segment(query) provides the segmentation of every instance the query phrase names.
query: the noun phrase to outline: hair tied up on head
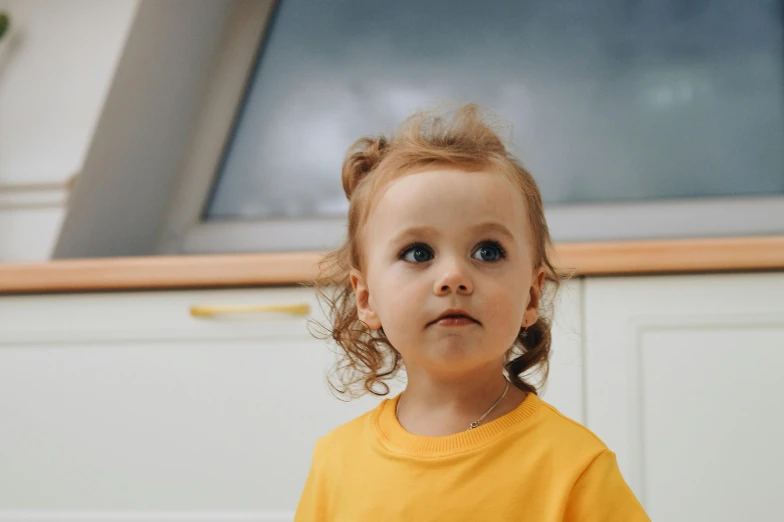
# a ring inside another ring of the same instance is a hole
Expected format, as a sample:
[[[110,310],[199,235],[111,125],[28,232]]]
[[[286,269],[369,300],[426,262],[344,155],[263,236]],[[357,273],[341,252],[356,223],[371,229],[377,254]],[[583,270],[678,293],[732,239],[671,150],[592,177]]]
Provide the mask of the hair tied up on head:
[[[376,167],[382,160],[388,148],[389,143],[386,137],[380,136],[376,138],[365,137],[358,140],[349,148],[343,164],[342,175],[343,188],[347,198],[350,200],[352,194],[361,181],[367,177]]]

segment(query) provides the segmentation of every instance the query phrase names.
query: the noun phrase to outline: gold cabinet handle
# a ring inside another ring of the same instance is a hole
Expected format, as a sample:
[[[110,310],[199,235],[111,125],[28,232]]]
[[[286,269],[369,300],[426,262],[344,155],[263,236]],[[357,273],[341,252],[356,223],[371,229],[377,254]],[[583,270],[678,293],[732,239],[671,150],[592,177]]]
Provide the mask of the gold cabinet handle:
[[[198,305],[190,307],[190,315],[194,317],[212,317],[220,315],[267,312],[288,314],[298,316],[304,316],[310,314],[310,305],[306,303],[304,304],[280,305],[246,305],[224,306],[200,306]]]

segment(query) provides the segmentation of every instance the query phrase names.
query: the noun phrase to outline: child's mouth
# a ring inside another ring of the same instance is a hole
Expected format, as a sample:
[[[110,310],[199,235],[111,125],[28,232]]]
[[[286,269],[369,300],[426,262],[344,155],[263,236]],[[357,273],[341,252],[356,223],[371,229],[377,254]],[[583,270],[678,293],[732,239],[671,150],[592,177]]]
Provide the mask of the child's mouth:
[[[449,326],[463,326],[473,324],[477,324],[479,323],[464,311],[455,309],[450,309],[441,314],[436,320],[432,321],[429,325]]]
[[[443,326],[460,326],[472,324],[476,324],[476,321],[466,316],[446,316],[439,319],[432,324]]]

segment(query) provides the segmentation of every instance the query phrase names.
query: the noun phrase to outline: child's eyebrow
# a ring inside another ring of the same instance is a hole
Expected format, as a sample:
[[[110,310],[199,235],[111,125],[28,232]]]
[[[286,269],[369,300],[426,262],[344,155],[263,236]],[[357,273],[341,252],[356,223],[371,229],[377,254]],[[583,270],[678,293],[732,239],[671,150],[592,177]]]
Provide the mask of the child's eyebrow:
[[[434,227],[428,226],[418,226],[414,227],[406,228],[393,236],[392,241],[395,242],[400,241],[409,237],[438,236],[439,234],[438,230]]]
[[[507,227],[502,224],[495,222],[485,222],[470,227],[467,232],[470,234],[489,233],[494,232],[504,237],[511,242],[515,240],[514,236]],[[394,242],[400,241],[409,237],[437,237],[441,234],[435,227],[427,226],[417,226],[404,229],[395,235],[392,240]]]
[[[486,222],[471,227],[469,230],[472,233],[490,232],[494,232],[506,237],[510,242],[513,242],[515,238],[511,231],[507,227],[502,224],[495,222]]]

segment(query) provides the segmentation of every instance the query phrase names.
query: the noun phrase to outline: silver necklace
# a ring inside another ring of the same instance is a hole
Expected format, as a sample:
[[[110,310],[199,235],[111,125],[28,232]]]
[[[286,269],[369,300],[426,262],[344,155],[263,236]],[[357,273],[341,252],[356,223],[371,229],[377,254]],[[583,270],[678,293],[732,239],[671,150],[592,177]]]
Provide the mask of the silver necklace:
[[[504,398],[509,388],[509,380],[506,380],[505,388],[503,392],[499,398],[495,402],[483,415],[476,420],[470,423],[467,431],[478,427],[480,422],[490,414]],[[400,400],[399,398],[396,407],[395,414],[399,422],[399,412]]]

